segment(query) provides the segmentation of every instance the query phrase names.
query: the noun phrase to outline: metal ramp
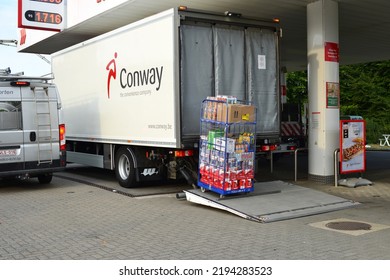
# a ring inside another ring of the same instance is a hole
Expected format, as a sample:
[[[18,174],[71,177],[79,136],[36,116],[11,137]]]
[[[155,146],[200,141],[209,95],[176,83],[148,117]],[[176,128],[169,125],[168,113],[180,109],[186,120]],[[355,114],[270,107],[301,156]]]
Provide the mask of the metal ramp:
[[[212,207],[227,211],[249,220],[265,223],[270,222],[284,220],[306,216],[335,211],[352,207],[359,205],[359,203],[349,200],[307,188],[281,181],[273,181],[267,182],[255,183],[255,191],[251,193],[225,197],[221,199],[218,194],[211,192],[203,192],[199,189],[189,190],[184,190],[187,201]]]

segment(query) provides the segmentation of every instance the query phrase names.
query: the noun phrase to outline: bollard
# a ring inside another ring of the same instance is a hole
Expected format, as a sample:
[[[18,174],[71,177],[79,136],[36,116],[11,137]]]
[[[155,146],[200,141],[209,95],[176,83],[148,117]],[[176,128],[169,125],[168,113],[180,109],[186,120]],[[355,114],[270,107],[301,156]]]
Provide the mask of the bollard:
[[[338,154],[340,150],[341,149],[336,149],[334,152],[334,171],[335,183],[335,187],[338,187]]]
[[[297,155],[299,151],[308,150],[308,148],[297,148],[294,152],[294,176],[295,174],[294,179],[296,183],[297,180]]]

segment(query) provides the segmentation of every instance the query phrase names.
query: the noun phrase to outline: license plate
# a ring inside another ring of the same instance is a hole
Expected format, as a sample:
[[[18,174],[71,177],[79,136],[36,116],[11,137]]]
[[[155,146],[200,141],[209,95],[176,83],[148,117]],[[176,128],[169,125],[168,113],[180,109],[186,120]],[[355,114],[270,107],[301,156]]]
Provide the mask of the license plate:
[[[11,149],[9,150],[0,150],[0,156],[13,156],[17,155],[17,150],[15,149]]]

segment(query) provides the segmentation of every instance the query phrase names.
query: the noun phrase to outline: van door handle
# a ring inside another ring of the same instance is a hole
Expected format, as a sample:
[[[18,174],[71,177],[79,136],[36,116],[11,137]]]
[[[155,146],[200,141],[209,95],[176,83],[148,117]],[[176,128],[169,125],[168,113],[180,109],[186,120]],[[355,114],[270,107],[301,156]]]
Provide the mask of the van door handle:
[[[31,142],[35,142],[36,140],[36,132],[30,132],[30,140]]]

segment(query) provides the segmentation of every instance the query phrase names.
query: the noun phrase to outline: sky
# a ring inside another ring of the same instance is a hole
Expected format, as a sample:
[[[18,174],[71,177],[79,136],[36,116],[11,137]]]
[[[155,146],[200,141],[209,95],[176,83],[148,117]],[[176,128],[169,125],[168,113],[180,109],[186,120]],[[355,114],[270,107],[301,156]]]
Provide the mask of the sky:
[[[31,76],[41,76],[51,73],[51,66],[41,58],[35,54],[18,53],[16,47],[5,46],[0,44],[0,69],[4,69],[10,67],[12,73],[22,72],[26,75]],[[0,40],[19,40],[19,32],[17,26],[17,16],[18,0],[0,0]],[[45,57],[50,60],[50,55]]]

